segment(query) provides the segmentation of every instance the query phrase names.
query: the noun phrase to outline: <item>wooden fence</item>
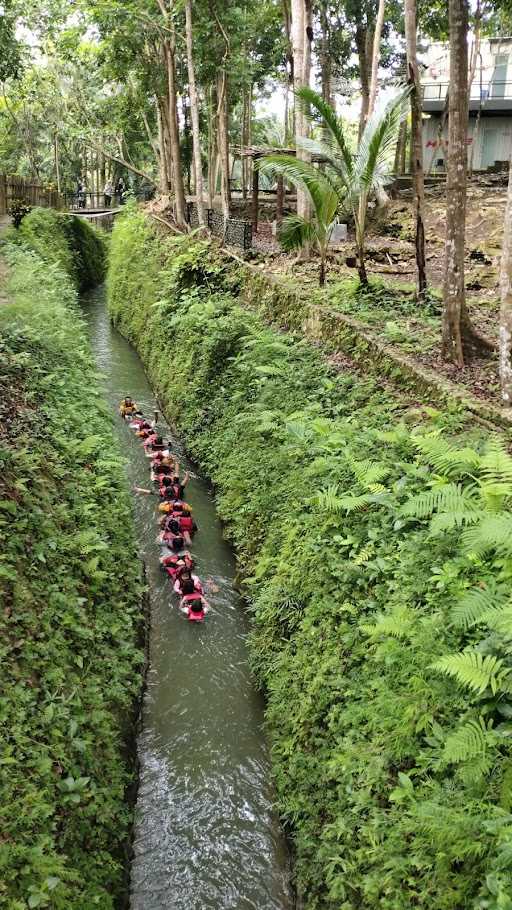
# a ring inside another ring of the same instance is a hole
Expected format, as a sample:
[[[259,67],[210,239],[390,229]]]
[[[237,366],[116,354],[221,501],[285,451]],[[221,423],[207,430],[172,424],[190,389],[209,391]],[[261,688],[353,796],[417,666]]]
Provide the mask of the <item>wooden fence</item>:
[[[8,176],[0,174],[0,216],[7,214],[10,206],[14,199],[21,199],[28,204],[32,206],[53,207],[51,208],[59,209],[63,207],[63,200],[61,195],[55,190],[33,183],[28,179],[16,176]]]

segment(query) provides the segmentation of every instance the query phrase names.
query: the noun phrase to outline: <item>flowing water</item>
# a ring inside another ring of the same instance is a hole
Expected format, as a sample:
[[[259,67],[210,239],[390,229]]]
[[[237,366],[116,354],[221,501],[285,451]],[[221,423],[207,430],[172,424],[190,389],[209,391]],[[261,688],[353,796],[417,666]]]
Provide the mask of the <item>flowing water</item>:
[[[200,478],[192,478],[185,497],[192,506],[199,530],[191,547],[202,582],[210,578],[220,591],[207,595],[213,609],[202,626],[190,623],[178,612],[170,581],[161,570],[158,561],[156,496],[134,495],[136,526],[140,554],[146,563],[151,605],[150,667],[143,711],[143,728],[137,744],[141,770],[135,827],[134,858],[131,877],[131,910],[291,910],[288,859],[282,832],[274,811],[268,751],[262,729],[263,707],[248,668],[246,639],[248,623],[234,585],[235,566],[232,552],[224,540],[210,489]],[[145,412],[151,415],[157,406],[138,355],[108,321],[103,287],[83,297],[83,306],[95,355],[103,375],[107,397],[116,414],[120,399],[130,393]],[[150,488],[148,462],[141,445],[127,425],[116,419],[131,484]],[[179,440],[172,439],[174,451],[180,451]]]

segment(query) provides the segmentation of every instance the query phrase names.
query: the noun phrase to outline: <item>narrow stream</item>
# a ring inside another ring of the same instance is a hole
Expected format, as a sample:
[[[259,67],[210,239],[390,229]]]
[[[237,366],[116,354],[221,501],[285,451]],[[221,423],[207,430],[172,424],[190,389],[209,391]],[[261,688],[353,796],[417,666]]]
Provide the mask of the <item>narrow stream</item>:
[[[289,890],[288,858],[282,832],[272,805],[273,797],[268,751],[262,729],[263,706],[250,675],[247,659],[247,620],[234,586],[235,564],[229,545],[224,541],[209,487],[196,477],[186,489],[199,529],[192,548],[201,580],[212,579],[220,592],[208,595],[212,608],[205,625],[189,624],[177,610],[170,580],[159,569],[155,496],[134,495],[136,524],[140,554],[147,566],[151,605],[150,666],[143,715],[143,729],[138,742],[141,776],[136,815],[134,857],[131,879],[131,910],[290,910],[292,903]],[[103,287],[83,297],[83,307],[95,356],[103,374],[107,397],[115,414],[121,398],[130,393],[146,413],[152,414],[157,407],[138,355],[109,323]],[[127,459],[130,485],[150,487],[148,462],[133,432],[117,418],[119,437]],[[179,441],[173,440],[174,451],[180,451]]]

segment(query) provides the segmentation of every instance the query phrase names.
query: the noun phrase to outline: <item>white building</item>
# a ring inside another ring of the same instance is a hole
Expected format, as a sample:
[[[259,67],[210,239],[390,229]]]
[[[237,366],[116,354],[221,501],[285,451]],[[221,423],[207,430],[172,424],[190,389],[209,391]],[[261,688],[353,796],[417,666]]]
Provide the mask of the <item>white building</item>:
[[[468,135],[468,154],[474,170],[484,170],[501,162],[508,163],[512,150],[512,37],[482,39],[470,94]],[[443,115],[449,82],[449,44],[439,42],[430,44],[419,56],[423,66],[422,82],[424,123],[423,127],[425,167],[435,172],[444,172],[447,124]],[[445,123],[444,136],[440,137],[444,119]],[[468,52],[471,59],[471,44]]]

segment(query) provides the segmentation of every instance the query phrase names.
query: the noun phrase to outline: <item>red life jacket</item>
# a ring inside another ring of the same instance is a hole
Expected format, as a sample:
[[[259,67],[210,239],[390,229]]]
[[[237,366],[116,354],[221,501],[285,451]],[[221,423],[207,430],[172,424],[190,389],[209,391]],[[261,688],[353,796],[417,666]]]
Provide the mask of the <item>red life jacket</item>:
[[[177,564],[179,557],[175,553],[161,559],[161,564],[167,574],[173,579],[175,579],[179,570]]]
[[[205,616],[204,610],[197,612],[193,612],[189,607],[188,614],[188,620],[194,622],[204,622]]]
[[[192,602],[199,600],[198,594],[196,593],[194,594],[186,595],[183,599],[185,605],[188,609],[188,620],[196,622],[203,622],[205,617],[204,607],[201,602],[201,611],[193,611],[191,605]]]
[[[184,532],[192,533],[194,528],[194,524],[192,516],[187,516],[181,515],[179,518],[179,523],[181,531]]]

